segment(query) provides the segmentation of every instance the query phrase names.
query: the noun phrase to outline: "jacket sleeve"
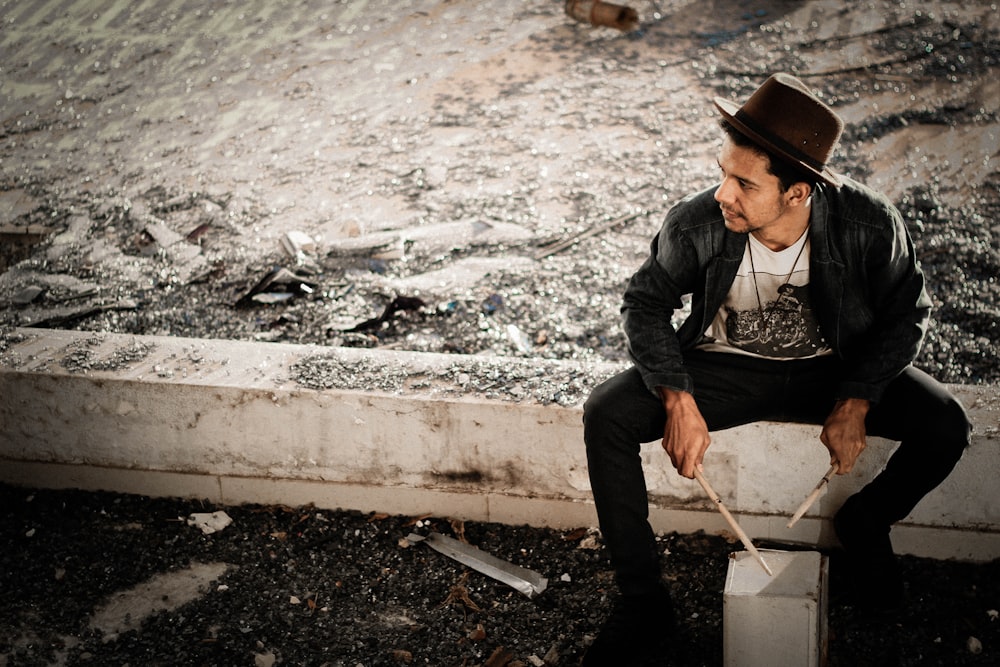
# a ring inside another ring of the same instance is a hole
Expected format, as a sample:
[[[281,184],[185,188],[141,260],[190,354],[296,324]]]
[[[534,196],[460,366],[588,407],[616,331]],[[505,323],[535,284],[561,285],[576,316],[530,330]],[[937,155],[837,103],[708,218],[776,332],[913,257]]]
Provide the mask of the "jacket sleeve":
[[[668,213],[662,228],[651,244],[649,256],[628,282],[623,299],[622,312],[629,356],[640,373],[647,388],[659,397],[657,387],[661,386],[686,391],[693,391],[693,383],[683,366],[680,343],[672,319],[683,304],[683,296],[691,292],[698,272],[696,253],[690,241],[682,231],[677,206]]]
[[[871,323],[864,334],[858,337],[845,359],[844,374],[837,392],[839,398],[856,397],[878,402],[888,384],[916,358],[926,332],[931,309],[931,301],[926,290],[923,274],[916,260],[912,240],[898,211],[891,205],[888,209],[888,224],[879,225],[863,255],[864,269],[869,294]]]

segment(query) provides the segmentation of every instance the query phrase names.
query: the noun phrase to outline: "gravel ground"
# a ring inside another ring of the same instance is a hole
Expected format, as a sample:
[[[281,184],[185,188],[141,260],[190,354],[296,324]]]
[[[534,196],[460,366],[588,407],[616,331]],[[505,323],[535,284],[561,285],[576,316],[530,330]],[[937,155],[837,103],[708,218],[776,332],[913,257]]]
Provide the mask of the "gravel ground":
[[[0,486],[0,535],[6,547],[0,556],[0,587],[7,602],[0,611],[0,665],[200,665],[457,666],[575,665],[611,605],[613,586],[607,556],[591,530],[565,532],[495,524],[453,522],[443,517],[401,517],[278,506],[216,507],[202,502]],[[865,616],[840,600],[837,558],[833,553],[829,629],[829,666],[943,665],[995,665],[1000,658],[1000,563],[972,564],[902,557],[909,598],[902,612],[889,618]],[[715,535],[661,535],[666,574],[681,610],[680,639],[663,665],[719,665],[722,661],[722,595],[729,553],[743,548]],[[548,588],[532,599],[421,544],[410,545],[405,536],[435,532],[464,539],[488,553],[548,577]],[[185,520],[193,514],[224,511],[233,523],[208,535]],[[157,575],[199,573],[165,588],[145,588]],[[193,578],[200,588],[188,593]]]

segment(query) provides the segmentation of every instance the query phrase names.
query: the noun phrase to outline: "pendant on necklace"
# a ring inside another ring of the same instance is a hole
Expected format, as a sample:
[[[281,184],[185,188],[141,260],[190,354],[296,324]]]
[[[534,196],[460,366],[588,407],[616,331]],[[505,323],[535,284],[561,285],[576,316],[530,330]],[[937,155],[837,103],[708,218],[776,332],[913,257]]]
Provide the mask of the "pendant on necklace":
[[[782,288],[789,283],[801,258],[808,243],[808,238],[805,238],[793,262],[788,274],[784,280],[779,284],[775,300],[771,303],[766,311],[763,307],[757,280],[757,274],[754,263],[753,244],[748,235],[747,246],[751,266],[751,270],[758,308],[759,321],[762,333],[767,333],[771,318],[782,299],[783,295]],[[808,225],[803,235],[804,237],[808,232],[809,228]]]

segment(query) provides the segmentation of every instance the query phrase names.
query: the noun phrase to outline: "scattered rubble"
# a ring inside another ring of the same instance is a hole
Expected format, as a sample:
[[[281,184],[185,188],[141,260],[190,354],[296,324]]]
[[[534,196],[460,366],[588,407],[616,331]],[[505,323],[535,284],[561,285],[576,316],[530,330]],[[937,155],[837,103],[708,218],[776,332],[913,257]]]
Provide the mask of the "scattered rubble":
[[[135,339],[122,346],[117,346],[109,352],[100,349],[104,344],[105,340],[98,333],[90,338],[68,345],[59,362],[61,366],[71,373],[86,373],[92,371],[119,371],[130,367],[148,356],[154,350],[154,345]]]
[[[189,515],[186,521],[188,525],[197,527],[206,535],[212,534],[222,530],[232,523],[231,517],[224,511],[217,511],[209,513],[193,513]]]
[[[248,42],[243,31],[257,9],[214,8],[216,27],[209,39],[196,12],[117,7],[118,19],[101,23],[75,9],[45,25],[11,24],[11,46],[22,62],[8,72],[14,91],[0,104],[0,222],[5,230],[45,231],[32,244],[15,246],[0,236],[0,327],[67,327],[81,330],[369,347],[469,355],[620,363],[627,359],[618,311],[622,291],[672,201],[714,182],[718,136],[710,97],[745,98],[770,71],[798,73],[846,118],[847,129],[835,159],[838,169],[887,191],[907,218],[935,300],[935,317],[918,364],[948,383],[1000,382],[1000,208],[997,14],[986,5],[931,2],[918,8],[886,0],[846,10],[823,2],[766,2],[738,9],[682,0],[635,5],[642,28],[629,33],[568,21],[567,11],[611,3],[557,3],[524,8],[471,1],[440,7],[441,15],[371,9],[362,25],[342,7],[312,6],[258,23],[261,39]],[[88,38],[74,46],[59,40],[82,21]],[[350,46],[363,31],[370,54],[361,58]],[[78,69],[76,47],[94,53],[91,64]],[[423,307],[389,311],[401,299],[420,299]],[[56,133],[64,149],[48,154]]]
[[[594,26],[614,28],[623,32],[630,32],[638,26],[639,20],[638,13],[630,7],[618,5],[600,0],[565,0],[565,11],[567,15],[581,22],[589,23]]]
[[[495,400],[519,401],[570,406],[582,403],[591,389],[624,367],[606,364],[585,368],[575,368],[544,360],[500,358],[467,358],[449,367],[430,369],[425,365],[402,359],[393,364],[366,359],[346,361],[336,353],[312,355],[295,362],[290,368],[290,379],[304,387],[318,390],[334,388],[344,390],[375,391],[397,394],[415,392],[448,396],[472,394]]]
[[[300,270],[293,271],[287,268],[278,266],[273,268],[263,277],[245,294],[240,297],[235,303],[235,307],[245,307],[255,304],[275,304],[288,301],[296,296],[313,294],[318,287],[318,283],[307,273]]]
[[[430,532],[427,536],[411,533],[406,538],[411,544],[424,543],[433,549],[473,569],[510,586],[530,599],[544,592],[548,584],[548,579],[536,572],[499,559],[460,540],[449,537],[436,532]],[[474,611],[483,611],[469,602],[468,604]]]

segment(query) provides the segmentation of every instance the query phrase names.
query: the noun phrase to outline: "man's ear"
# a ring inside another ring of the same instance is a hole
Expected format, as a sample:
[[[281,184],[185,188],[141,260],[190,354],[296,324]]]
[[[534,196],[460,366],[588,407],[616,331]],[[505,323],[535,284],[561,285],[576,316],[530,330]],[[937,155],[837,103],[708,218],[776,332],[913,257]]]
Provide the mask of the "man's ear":
[[[790,185],[785,194],[788,205],[802,205],[808,201],[812,191],[812,187],[808,182],[800,181]]]

